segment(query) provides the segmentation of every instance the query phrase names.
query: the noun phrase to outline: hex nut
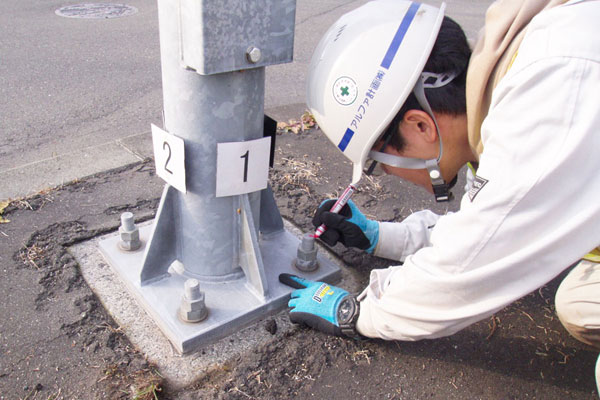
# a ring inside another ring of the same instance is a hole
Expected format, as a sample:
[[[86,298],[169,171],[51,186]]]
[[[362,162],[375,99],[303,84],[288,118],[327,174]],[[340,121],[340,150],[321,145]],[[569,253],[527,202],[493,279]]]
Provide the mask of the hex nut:
[[[126,251],[133,251],[139,249],[141,246],[141,242],[139,236],[139,230],[135,224],[134,217],[133,213],[129,212],[125,212],[121,214],[121,224],[119,230],[120,241],[118,244],[119,248]]]
[[[119,247],[124,250],[129,251],[133,251],[139,249],[141,246],[141,242],[139,238],[139,231],[137,228],[132,231],[125,231],[121,226],[119,229],[120,238]]]
[[[138,250],[141,246],[141,242],[130,242],[132,241],[124,242],[122,241],[118,243],[118,245],[121,250],[128,251],[133,251]]]
[[[208,315],[208,310],[204,303],[204,298],[203,294],[201,300],[192,301],[188,300],[184,295],[179,309],[179,315],[182,320],[186,322],[199,322],[205,319]]]
[[[317,270],[319,266],[318,262],[316,259],[312,259],[306,260],[299,257],[294,260],[293,265],[294,266],[299,270],[305,272],[311,272]]]
[[[205,304],[205,297],[203,292],[199,288],[199,282],[195,279],[189,279],[185,281],[184,292],[178,312],[179,318],[186,322],[199,322],[205,319],[208,314],[208,310]]]
[[[309,234],[305,234],[298,248],[297,253],[297,257],[293,263],[295,267],[301,271],[308,272],[316,270],[318,267],[317,255],[318,249],[315,243],[314,237],[310,236]]]
[[[139,231],[140,230],[136,229],[132,231],[127,231],[123,230],[120,226],[119,230],[121,241],[139,241]]]

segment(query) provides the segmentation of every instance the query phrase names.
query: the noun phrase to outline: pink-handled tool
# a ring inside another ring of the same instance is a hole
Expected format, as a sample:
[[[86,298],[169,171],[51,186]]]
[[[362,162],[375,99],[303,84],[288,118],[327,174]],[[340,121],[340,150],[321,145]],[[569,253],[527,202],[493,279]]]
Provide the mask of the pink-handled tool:
[[[331,212],[336,214],[340,212],[344,205],[346,205],[351,196],[356,188],[353,184],[350,184],[344,191],[334,204],[330,211]],[[316,230],[313,236],[314,238],[318,238],[325,232],[327,228],[325,224],[321,224]]]

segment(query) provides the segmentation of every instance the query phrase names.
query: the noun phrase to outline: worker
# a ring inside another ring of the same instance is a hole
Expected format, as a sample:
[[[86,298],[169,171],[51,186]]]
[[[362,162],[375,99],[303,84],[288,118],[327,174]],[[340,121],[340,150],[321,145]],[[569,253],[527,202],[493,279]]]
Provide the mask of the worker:
[[[321,239],[329,245],[340,243],[404,264],[371,271],[369,285],[357,296],[335,286],[288,276],[299,286],[289,303],[291,319],[333,334],[408,341],[445,337],[485,318],[540,287],[572,266],[556,295],[557,314],[568,331],[578,339],[600,349],[600,253],[595,249],[600,243],[600,116],[597,90],[600,74],[600,0],[498,0],[487,10],[485,26],[471,54],[464,33],[456,23],[444,15],[444,9],[402,0],[375,0],[341,17],[327,32],[315,50],[308,75],[308,105],[323,132],[353,164],[353,184],[358,182],[369,159],[379,163],[385,172],[424,187],[440,201],[448,200],[459,170],[469,162],[468,187],[457,212],[441,216],[424,209],[397,223],[369,221],[351,200],[339,214],[329,212],[333,199],[321,204],[312,223],[328,226]]]

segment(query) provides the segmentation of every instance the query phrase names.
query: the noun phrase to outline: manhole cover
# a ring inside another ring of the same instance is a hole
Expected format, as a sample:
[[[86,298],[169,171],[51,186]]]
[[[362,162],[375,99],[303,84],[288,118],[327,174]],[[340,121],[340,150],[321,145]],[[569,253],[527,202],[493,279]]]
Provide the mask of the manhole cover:
[[[122,17],[132,15],[138,12],[136,8],[131,6],[120,4],[98,3],[88,3],[84,4],[66,6],[56,10],[56,14],[63,17],[74,18],[103,19]]]

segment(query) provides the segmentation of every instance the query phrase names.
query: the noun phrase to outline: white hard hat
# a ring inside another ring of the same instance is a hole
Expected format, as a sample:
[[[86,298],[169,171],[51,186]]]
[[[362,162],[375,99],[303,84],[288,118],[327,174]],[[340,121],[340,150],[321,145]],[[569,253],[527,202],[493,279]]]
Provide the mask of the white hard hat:
[[[344,15],[328,30],[315,49],[309,69],[307,91],[307,105],[322,130],[353,164],[353,183],[357,183],[360,179],[364,165],[373,145],[396,115],[414,88],[420,104],[422,100],[414,87],[419,86],[422,93],[425,77],[422,72],[436,40],[444,15],[445,3],[438,9],[428,5],[402,0],[375,0]],[[421,160],[404,158],[404,162],[388,163],[408,168],[428,168],[433,182],[434,174],[439,181],[439,169],[438,164],[442,149],[440,136],[440,154],[436,160]],[[453,77],[438,80],[448,83]],[[428,103],[424,108],[432,115]]]

